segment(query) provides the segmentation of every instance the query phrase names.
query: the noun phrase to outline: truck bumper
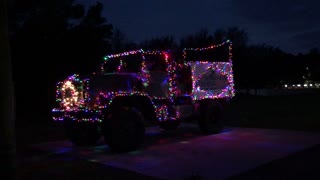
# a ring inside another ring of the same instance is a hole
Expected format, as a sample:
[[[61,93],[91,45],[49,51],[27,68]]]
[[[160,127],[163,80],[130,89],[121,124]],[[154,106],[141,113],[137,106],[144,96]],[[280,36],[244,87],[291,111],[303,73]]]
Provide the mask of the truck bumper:
[[[75,121],[89,121],[98,122],[102,122],[103,116],[103,115],[101,110],[97,110],[79,109],[67,111],[63,109],[54,108],[52,111],[52,117],[54,121],[62,121],[66,119],[71,119]]]

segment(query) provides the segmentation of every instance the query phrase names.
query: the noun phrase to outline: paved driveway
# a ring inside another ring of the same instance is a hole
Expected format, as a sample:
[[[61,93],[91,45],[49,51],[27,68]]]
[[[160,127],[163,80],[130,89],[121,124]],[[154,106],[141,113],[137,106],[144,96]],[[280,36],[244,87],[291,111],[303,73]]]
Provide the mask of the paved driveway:
[[[177,131],[173,132],[163,132],[157,127],[152,127],[147,129],[146,143],[141,150],[123,154],[113,154],[109,151],[107,146],[102,144],[100,146],[83,148],[75,148],[67,141],[61,141],[36,144],[32,147],[50,153],[70,155],[79,157],[87,161],[132,171],[149,176],[156,177],[162,179],[182,179],[193,174],[199,175],[204,179],[224,179],[247,171],[274,160],[285,157],[289,155],[311,147],[320,143],[320,133],[315,133],[296,131],[262,129],[248,128],[226,128],[223,133],[207,136],[200,135],[197,127],[193,125],[185,124]]]

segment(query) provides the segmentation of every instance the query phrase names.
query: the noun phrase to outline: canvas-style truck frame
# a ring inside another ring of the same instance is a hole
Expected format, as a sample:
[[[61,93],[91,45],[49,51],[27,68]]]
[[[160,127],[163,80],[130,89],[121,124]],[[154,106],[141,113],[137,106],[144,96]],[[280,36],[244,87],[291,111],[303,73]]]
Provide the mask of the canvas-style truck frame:
[[[222,112],[223,104],[235,95],[234,88],[232,65],[232,44],[229,40],[220,44],[204,48],[192,48],[184,49],[182,59],[175,59],[172,51],[146,51],[142,50],[130,51],[106,56],[98,71],[87,76],[73,75],[57,84],[56,98],[57,106],[53,110],[53,119],[64,124],[69,139],[76,145],[93,145],[103,136],[105,141],[114,152],[122,152],[136,149],[142,144],[145,131],[145,122],[156,122],[163,130],[175,130],[183,120],[197,120],[199,127],[204,134],[218,133],[223,129]],[[205,53],[222,47],[227,49],[227,55],[225,59],[214,59],[198,57],[190,60],[189,53]]]

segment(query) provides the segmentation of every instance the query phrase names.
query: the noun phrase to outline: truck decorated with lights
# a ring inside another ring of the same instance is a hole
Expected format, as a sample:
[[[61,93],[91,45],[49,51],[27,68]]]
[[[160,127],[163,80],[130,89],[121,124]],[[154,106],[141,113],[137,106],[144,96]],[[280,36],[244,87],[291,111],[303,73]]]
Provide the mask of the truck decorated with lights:
[[[67,136],[76,145],[94,145],[102,136],[111,149],[116,152],[123,152],[137,149],[143,142],[145,126],[148,122],[156,122],[163,130],[175,130],[183,120],[197,120],[201,131],[205,134],[215,133],[222,130],[222,109],[225,102],[234,96],[234,89],[232,65],[232,44],[229,40],[220,44],[204,48],[184,48],[182,58],[175,58],[173,51],[152,51],[136,50],[105,56],[98,72],[85,76],[75,74],[58,83],[56,94],[57,107],[53,108],[53,119],[65,125]]]

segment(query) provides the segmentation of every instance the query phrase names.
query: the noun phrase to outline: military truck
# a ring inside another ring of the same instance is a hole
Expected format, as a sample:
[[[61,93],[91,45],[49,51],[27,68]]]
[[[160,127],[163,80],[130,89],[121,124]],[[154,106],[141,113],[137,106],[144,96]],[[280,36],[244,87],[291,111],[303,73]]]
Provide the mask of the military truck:
[[[91,74],[82,76],[75,74],[58,83],[56,94],[57,107],[53,108],[53,119],[64,124],[68,138],[76,145],[95,145],[102,136],[112,151],[117,152],[125,152],[137,149],[143,142],[147,122],[156,122],[163,130],[173,130],[179,127],[180,122],[187,120],[197,120],[200,130],[205,134],[217,133],[223,129],[222,114],[223,105],[234,96],[234,89],[232,65],[232,44],[229,40],[223,43],[203,48],[187,48],[183,50],[181,58],[171,51],[153,51],[135,50],[106,56],[98,71]]]

